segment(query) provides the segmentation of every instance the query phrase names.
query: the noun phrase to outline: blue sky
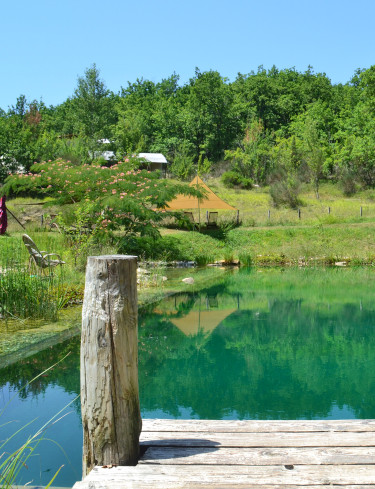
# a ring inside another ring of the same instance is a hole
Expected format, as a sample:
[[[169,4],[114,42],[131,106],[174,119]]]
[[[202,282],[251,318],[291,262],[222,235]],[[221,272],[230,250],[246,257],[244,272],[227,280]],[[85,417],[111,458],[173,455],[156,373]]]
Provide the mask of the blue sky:
[[[73,94],[79,76],[84,74],[85,69],[96,63],[108,88],[116,92],[123,86],[141,77],[157,82],[175,72],[180,75],[180,82],[184,83],[194,75],[195,66],[202,71],[213,69],[219,71],[222,76],[234,80],[238,72],[247,73],[261,65],[268,69],[275,65],[280,69],[293,67],[302,72],[311,64],[316,72],[325,72],[334,83],[345,83],[350,80],[356,68],[367,68],[375,63],[374,0],[204,0],[140,0],[136,1],[122,0],[1,0],[0,51],[0,107],[6,110],[20,94],[25,94],[28,100],[41,99],[48,105],[60,103]]]

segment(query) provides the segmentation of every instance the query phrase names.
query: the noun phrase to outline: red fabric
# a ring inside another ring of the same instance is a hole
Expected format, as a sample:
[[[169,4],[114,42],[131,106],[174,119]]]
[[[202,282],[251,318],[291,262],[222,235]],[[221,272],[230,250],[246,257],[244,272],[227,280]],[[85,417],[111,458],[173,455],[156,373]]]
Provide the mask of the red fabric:
[[[5,200],[6,202],[6,198],[4,195],[0,200],[0,235],[5,233],[7,228],[7,220],[6,205]]]

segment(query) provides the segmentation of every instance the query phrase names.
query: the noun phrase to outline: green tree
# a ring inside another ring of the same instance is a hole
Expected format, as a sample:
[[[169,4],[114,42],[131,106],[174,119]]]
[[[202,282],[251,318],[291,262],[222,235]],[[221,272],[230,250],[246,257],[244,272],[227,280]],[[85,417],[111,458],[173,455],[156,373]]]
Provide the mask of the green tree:
[[[255,183],[264,184],[272,169],[271,149],[273,144],[272,139],[267,131],[265,131],[261,120],[255,120],[246,128],[245,136],[240,144],[236,149],[226,151],[226,159],[231,161],[233,170],[243,176],[252,179]]]
[[[119,239],[113,231],[120,231],[121,239],[125,243],[137,236],[159,237],[157,225],[165,216],[166,203],[171,200],[178,194],[202,196],[202,192],[183,184],[176,184],[171,181],[159,178],[159,172],[153,172],[137,169],[139,165],[139,158],[128,159],[111,167],[96,165],[77,165],[60,159],[52,162],[43,162],[32,166],[30,174],[11,175],[7,178],[2,192],[8,195],[39,195],[44,194],[55,198],[55,203],[60,205],[81,203],[86,222],[90,222],[87,216],[89,208],[91,226],[98,237],[106,235],[113,240]],[[93,204],[87,207],[87,202]],[[172,212],[171,215],[181,215]]]
[[[100,72],[94,63],[90,68],[86,69],[84,76],[78,78],[77,86],[74,92],[74,97],[71,99],[70,108],[74,122],[74,128],[77,133],[85,136],[91,139],[99,139],[111,137],[111,127],[116,121],[116,113],[114,109],[114,95],[106,88],[105,84],[100,77]]]
[[[313,183],[317,199],[319,199],[319,193],[320,181],[324,175],[324,169],[325,157],[324,152],[317,128],[317,123],[311,119],[307,119],[303,137],[305,147],[304,156],[305,161],[309,170],[311,182]]]
[[[189,85],[186,89],[187,95],[187,99],[182,112],[184,132],[184,138],[193,145],[195,154],[194,158],[197,162],[203,150],[208,159],[214,161],[220,160],[224,155],[224,150],[231,147],[237,135],[239,127],[239,122],[233,109],[233,93],[230,85],[216,71],[201,72],[196,68],[195,77],[190,80]]]

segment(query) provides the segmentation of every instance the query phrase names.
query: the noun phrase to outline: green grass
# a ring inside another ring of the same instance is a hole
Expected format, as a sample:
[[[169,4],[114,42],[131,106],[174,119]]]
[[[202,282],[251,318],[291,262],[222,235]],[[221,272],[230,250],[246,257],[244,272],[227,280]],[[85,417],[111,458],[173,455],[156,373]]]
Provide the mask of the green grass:
[[[310,261],[325,263],[332,263],[349,258],[352,264],[373,264],[375,253],[375,190],[363,191],[351,197],[345,197],[337,185],[328,182],[321,185],[320,200],[316,199],[314,191],[306,184],[300,197],[303,203],[301,207],[301,220],[297,211],[286,207],[272,208],[268,188],[256,188],[250,191],[244,190],[226,189],[218,179],[209,179],[207,183],[221,198],[240,210],[241,227],[223,233],[222,239],[215,239],[215,233],[211,234],[212,242],[196,233],[175,234],[174,239],[178,249],[182,248],[186,259],[195,259],[199,254],[199,250],[208,249],[215,259],[224,259],[231,255],[244,263],[258,265],[282,265],[288,263],[303,263]],[[219,211],[219,226],[230,219],[235,220],[235,211]],[[205,216],[205,212],[201,210],[201,221]],[[362,206],[362,216],[359,214]]]
[[[364,220],[375,220],[375,190],[369,190],[360,192],[351,197],[345,197],[339,187],[331,183],[322,183],[320,193],[320,200],[316,199],[314,192],[309,186],[305,185],[300,196],[302,203],[301,208],[301,220],[298,216],[298,211],[284,207],[276,208],[272,206],[268,187],[256,188],[250,191],[225,188],[218,179],[210,179],[207,183],[221,198],[240,210],[240,217],[244,227],[261,226],[274,226],[285,225],[290,226],[311,225],[323,222],[348,223],[362,222]],[[221,219],[231,215],[231,211],[220,211]],[[362,206],[362,218],[359,214]],[[270,219],[267,217],[270,210]],[[330,207],[330,214],[327,213]]]

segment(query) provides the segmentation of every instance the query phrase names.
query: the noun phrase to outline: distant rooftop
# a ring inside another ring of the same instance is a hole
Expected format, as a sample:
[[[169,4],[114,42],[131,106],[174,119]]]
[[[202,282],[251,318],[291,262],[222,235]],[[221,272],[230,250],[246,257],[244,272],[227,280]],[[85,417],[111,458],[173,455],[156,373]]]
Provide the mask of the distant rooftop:
[[[168,163],[164,155],[160,153],[139,153],[139,158],[143,158],[152,163]]]

